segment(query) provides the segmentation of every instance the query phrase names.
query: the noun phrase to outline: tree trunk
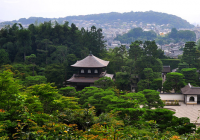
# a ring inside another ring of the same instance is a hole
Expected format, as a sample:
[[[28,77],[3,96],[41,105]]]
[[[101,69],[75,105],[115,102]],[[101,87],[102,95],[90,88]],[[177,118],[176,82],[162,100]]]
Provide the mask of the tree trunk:
[[[45,44],[46,48],[46,66],[47,64],[47,44]]]
[[[26,60],[26,52],[24,52],[24,63]]]
[[[33,67],[33,77],[34,75],[34,65]]]
[[[46,55],[46,66],[47,64],[47,53]]]

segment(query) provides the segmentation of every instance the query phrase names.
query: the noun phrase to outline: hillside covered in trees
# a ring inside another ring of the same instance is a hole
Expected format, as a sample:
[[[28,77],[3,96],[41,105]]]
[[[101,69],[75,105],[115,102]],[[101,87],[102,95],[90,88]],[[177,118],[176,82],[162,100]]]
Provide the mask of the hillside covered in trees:
[[[65,21],[69,21],[67,22],[72,23],[73,20],[87,20],[85,21],[93,20],[96,22],[101,23],[99,24],[112,23],[120,20],[123,22],[131,22],[131,21],[136,22],[139,24],[141,22],[144,24],[148,24],[146,23],[160,25],[165,24],[169,24],[169,28],[191,28],[195,26],[190,24],[190,23],[183,19],[174,15],[167,14],[165,13],[150,11],[146,12],[135,12],[119,13],[115,12],[98,14],[87,15],[73,16],[69,16],[62,18],[51,18],[35,17],[31,17],[27,19],[25,18],[21,18],[21,19],[8,22],[4,22],[0,23],[0,26],[4,27],[2,26],[9,24],[13,25],[12,24],[20,22],[22,24],[31,24],[36,22],[41,23],[47,22],[51,20],[55,20],[59,23],[63,23]]]
[[[191,41],[195,41],[196,39],[196,35],[194,31],[186,30],[179,30],[179,32],[176,28],[172,28],[170,33],[166,34],[165,36],[157,35],[153,30],[147,31],[143,31],[143,29],[141,28],[133,28],[135,29],[131,29],[129,32],[122,35],[118,35],[115,39],[116,40],[118,40],[122,43],[127,43],[131,44],[131,42],[133,42],[137,40],[145,41],[146,40],[154,40],[161,45],[166,44],[179,42],[181,41],[186,42]]]
[[[88,55],[90,51],[97,57],[104,55],[105,47],[104,43],[101,29],[97,29],[93,26],[90,30],[84,30],[83,27],[80,31],[73,23],[70,27],[67,22],[61,26],[57,23],[53,26],[51,22],[45,22],[44,24],[40,24],[38,27],[33,24],[29,25],[28,29],[24,29],[22,25],[17,23],[11,26],[7,26],[0,30],[0,56],[1,58],[0,65],[7,64],[14,64],[13,69],[20,72],[25,74],[21,78],[25,80],[28,75],[35,76],[37,75],[49,77],[47,81],[50,82],[55,82],[57,86],[68,78],[72,76],[73,72],[71,69],[70,65],[74,64],[76,61],[81,59]],[[37,77],[37,78],[45,79],[41,77]],[[57,77],[53,76],[57,75]]]
[[[133,42],[137,40],[145,41],[146,40],[155,40],[157,38],[157,34],[153,31],[152,30],[148,31],[143,31],[143,29],[141,28],[133,28],[135,29],[131,29],[129,32],[122,35],[118,35],[115,39],[115,40],[119,40],[122,43],[127,43],[131,44],[131,42]]]

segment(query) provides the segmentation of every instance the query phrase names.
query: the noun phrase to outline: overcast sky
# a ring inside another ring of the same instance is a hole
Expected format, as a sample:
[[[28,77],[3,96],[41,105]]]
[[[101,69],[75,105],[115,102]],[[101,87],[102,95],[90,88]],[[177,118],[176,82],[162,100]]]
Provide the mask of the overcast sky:
[[[119,13],[134,11],[132,12],[141,11],[147,11],[151,10],[175,15],[180,17],[186,20],[191,23],[200,23],[200,0],[0,0],[0,20],[8,21],[13,20],[17,20],[20,18],[28,18],[32,16],[39,17],[44,17],[53,18],[64,17],[72,15],[80,15],[95,14],[102,13],[117,12],[121,12]]]

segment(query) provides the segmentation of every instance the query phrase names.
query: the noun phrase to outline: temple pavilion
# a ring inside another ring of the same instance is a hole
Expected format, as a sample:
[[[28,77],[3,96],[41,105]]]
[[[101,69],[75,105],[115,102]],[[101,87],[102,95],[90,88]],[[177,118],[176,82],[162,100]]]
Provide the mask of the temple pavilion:
[[[190,104],[194,105],[195,104],[199,104],[200,102],[200,87],[196,87],[192,86],[189,82],[188,85],[186,85],[183,89],[182,87],[181,91],[184,96],[184,100],[186,104]]]
[[[68,81],[66,82],[75,83],[77,87],[77,89],[82,89],[87,86],[93,86],[95,81],[102,77],[106,76],[111,78],[112,80],[114,75],[115,74],[109,74],[105,71],[104,70],[107,66],[109,63],[109,61],[106,61],[99,58],[91,54],[90,54],[85,58],[76,62],[76,63],[70,66],[78,68],[78,73],[73,75],[70,79],[66,80]]]

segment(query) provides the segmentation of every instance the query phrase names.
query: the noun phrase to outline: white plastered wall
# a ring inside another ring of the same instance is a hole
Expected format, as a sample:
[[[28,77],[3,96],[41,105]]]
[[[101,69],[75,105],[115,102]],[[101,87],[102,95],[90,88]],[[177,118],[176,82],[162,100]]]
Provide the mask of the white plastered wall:
[[[184,95],[182,94],[160,94],[161,101],[162,100],[175,100],[184,101]]]
[[[197,95],[187,95],[187,103],[185,104],[197,104]],[[191,102],[189,101],[190,97],[194,97],[194,101]]]

